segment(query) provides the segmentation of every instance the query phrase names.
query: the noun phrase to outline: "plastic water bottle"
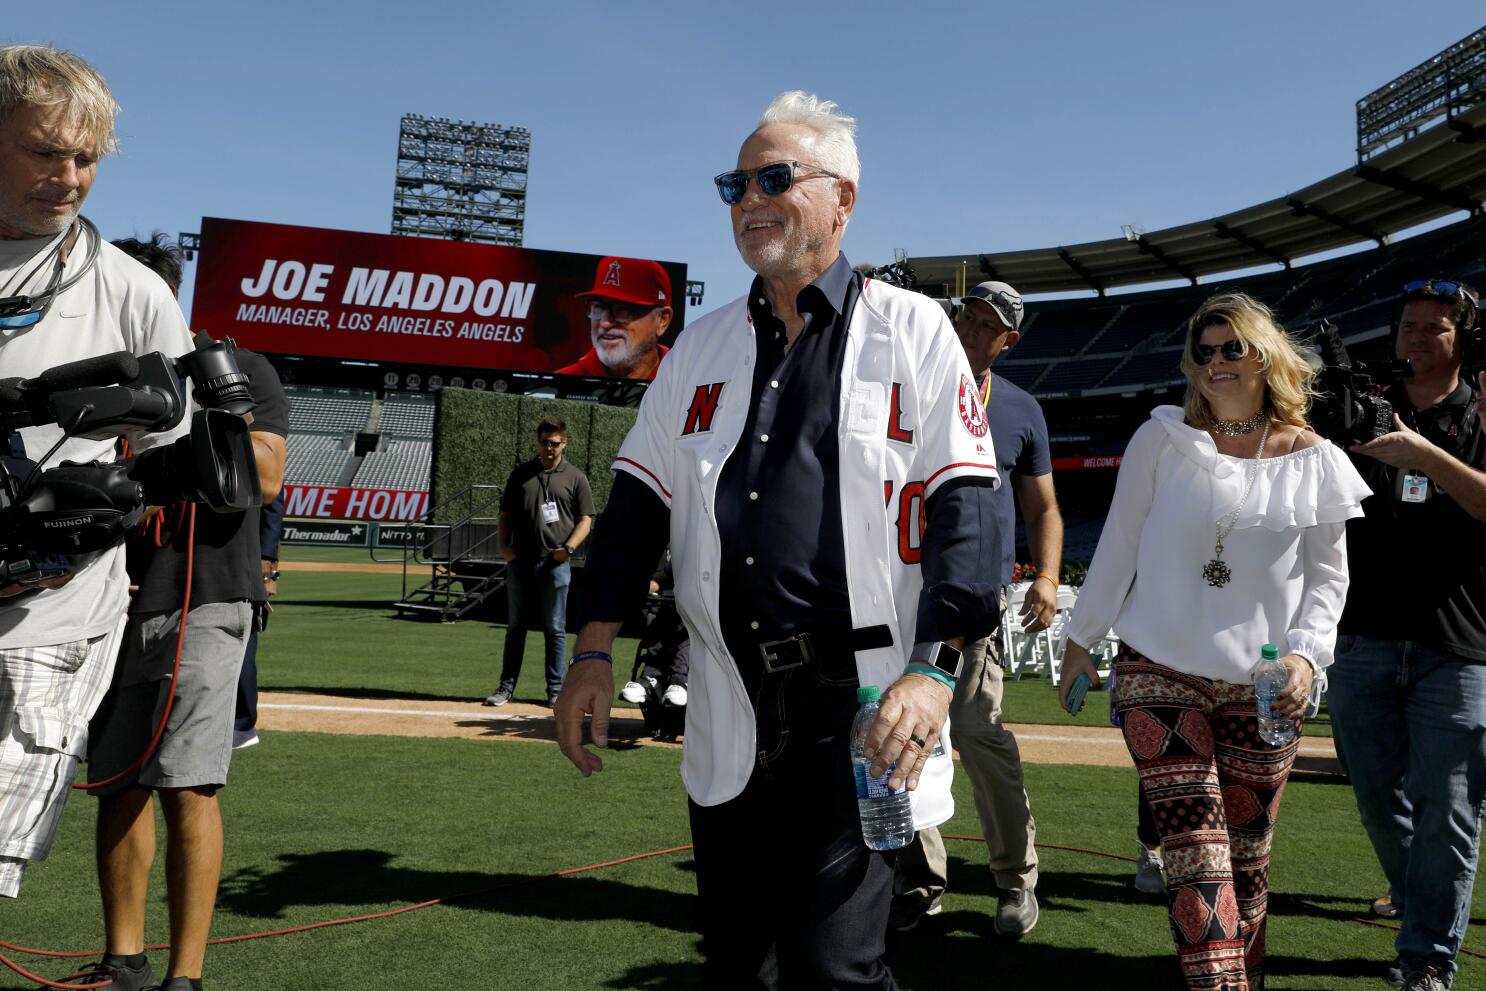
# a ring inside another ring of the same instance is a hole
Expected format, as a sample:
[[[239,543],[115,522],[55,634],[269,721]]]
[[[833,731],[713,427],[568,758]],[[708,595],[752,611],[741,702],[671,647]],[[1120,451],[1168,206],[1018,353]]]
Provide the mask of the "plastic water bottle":
[[[891,766],[881,777],[873,777],[869,770],[875,754],[866,752],[865,739],[879,712],[881,692],[878,686],[863,686],[858,689],[859,710],[852,725],[851,754],[854,769],[860,818],[865,845],[873,850],[889,850],[906,846],[914,836],[913,818],[907,786],[895,790],[889,789],[888,780],[893,770]]]
[[[1274,710],[1275,698],[1289,682],[1290,671],[1279,659],[1279,648],[1274,644],[1265,644],[1262,649],[1262,658],[1256,670],[1254,681],[1258,722],[1258,732],[1261,738],[1272,745],[1278,746],[1288,744],[1294,740],[1297,729],[1293,720],[1281,717]]]

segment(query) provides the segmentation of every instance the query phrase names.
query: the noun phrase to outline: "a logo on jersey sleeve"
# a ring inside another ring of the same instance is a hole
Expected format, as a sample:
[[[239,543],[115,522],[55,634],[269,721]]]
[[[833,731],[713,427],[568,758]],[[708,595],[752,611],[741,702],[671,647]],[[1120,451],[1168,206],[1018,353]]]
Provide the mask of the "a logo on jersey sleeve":
[[[969,376],[962,375],[958,393],[958,412],[963,425],[973,437],[980,438],[986,435],[989,428],[988,419],[980,401],[978,390]]]
[[[710,431],[725,382],[718,382],[697,386],[685,420],[681,436]]]

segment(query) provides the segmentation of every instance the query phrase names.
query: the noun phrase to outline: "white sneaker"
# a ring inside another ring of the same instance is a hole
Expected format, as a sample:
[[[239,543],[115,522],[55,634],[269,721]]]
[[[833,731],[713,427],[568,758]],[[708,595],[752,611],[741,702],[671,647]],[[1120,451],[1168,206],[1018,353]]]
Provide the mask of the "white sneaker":
[[[675,707],[684,707],[687,703],[688,694],[685,686],[674,684],[667,687],[662,698],[663,704]]]
[[[240,731],[234,729],[232,749],[237,750],[249,748],[256,745],[261,742],[257,733],[253,730]]]
[[[1150,850],[1142,846],[1137,862],[1134,885],[1137,890],[1146,894],[1163,894],[1166,890],[1166,883],[1164,875],[1164,863],[1161,853],[1157,850]]]
[[[645,702],[648,696],[648,689],[646,685],[638,681],[632,681],[626,683],[620,691],[620,697],[623,701],[635,705],[639,705]]]

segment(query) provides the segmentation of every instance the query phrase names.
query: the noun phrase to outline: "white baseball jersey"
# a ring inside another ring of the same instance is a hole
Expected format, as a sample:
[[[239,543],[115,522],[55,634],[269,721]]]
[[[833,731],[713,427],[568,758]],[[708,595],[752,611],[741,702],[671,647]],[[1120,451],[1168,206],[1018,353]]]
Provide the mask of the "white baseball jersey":
[[[840,390],[839,427],[840,500],[852,622],[856,629],[884,624],[893,631],[893,645],[855,653],[860,684],[887,687],[901,676],[913,643],[922,578],[920,564],[926,500],[945,482],[962,477],[986,478],[999,485],[988,422],[960,344],[940,306],[926,297],[869,279],[849,319]],[[668,505],[677,607],[693,638],[682,774],[689,794],[701,806],[717,805],[740,795],[750,777],[757,747],[754,714],[739,672],[724,643],[719,617],[720,538],[714,513],[718,481],[727,458],[737,448],[748,410],[757,347],[745,297],[727,305],[689,326],[660,368],[614,464],[652,489]],[[950,818],[952,762],[947,756],[929,760],[913,798],[917,828],[936,825]]]

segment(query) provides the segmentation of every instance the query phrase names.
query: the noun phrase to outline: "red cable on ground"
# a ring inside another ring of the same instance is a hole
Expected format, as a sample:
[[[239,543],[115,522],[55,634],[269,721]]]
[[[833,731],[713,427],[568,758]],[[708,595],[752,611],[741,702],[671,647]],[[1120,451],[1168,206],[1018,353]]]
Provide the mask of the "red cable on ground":
[[[583,873],[692,850],[691,843],[680,846],[642,853],[586,866],[565,869],[545,874],[464,891],[385,911],[323,921],[285,928],[208,940],[208,945],[220,945],[307,932],[320,929],[392,917],[463,899],[524,886],[555,878]],[[24,978],[47,987],[71,991],[82,991],[102,987],[103,983],[87,984],[72,984],[52,982],[26,971],[4,954],[0,954],[0,962]],[[102,951],[52,951],[25,947],[0,940],[0,948],[16,953],[49,958],[77,958],[101,955]],[[1047,843],[1035,843],[1037,849],[1085,854],[1128,863],[1135,863],[1135,858],[1091,849]],[[1348,921],[1395,932],[1398,926],[1359,917]],[[983,843],[983,837],[963,834],[942,834],[945,839]],[[1486,954],[1462,947],[1459,952],[1477,959],[1486,959]],[[144,947],[146,951],[168,949],[170,944],[155,944]],[[1300,904],[1320,912],[1320,907],[1301,900]],[[91,971],[71,977],[90,976]]]
[[[691,850],[691,844],[681,846],[638,854],[596,864],[561,870],[545,874],[464,891],[385,911],[312,923],[280,929],[209,940],[207,945],[219,945],[306,932],[319,929],[391,917],[466,898],[524,886],[547,880],[621,865],[627,863]],[[64,991],[80,991],[102,987],[104,982],[89,984],[73,984],[53,982],[30,973],[1,953],[0,962],[27,980]],[[51,958],[76,958],[100,956],[103,951],[51,951],[25,947],[0,940],[0,948],[16,953]],[[145,946],[145,951],[168,949],[169,943]],[[89,975],[96,972],[84,972],[66,980]]]
[[[166,702],[160,720],[148,745],[133,763],[113,776],[101,781],[90,783],[74,783],[71,787],[75,790],[90,791],[109,786],[139,771],[157,748],[165,732],[176,696],[187,620],[189,614],[194,560],[194,528],[196,503],[188,503],[183,513],[187,527],[187,549],[183,599],[176,650]],[[56,985],[51,987],[83,987],[80,985]],[[159,516],[156,520],[158,546]],[[0,957],[0,962],[9,962]]]

